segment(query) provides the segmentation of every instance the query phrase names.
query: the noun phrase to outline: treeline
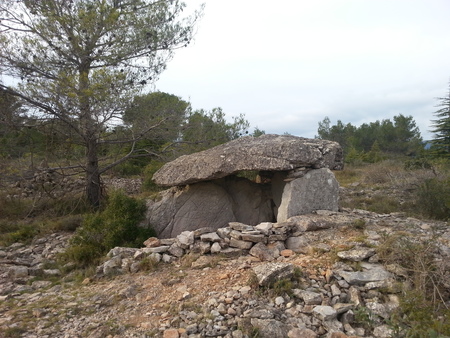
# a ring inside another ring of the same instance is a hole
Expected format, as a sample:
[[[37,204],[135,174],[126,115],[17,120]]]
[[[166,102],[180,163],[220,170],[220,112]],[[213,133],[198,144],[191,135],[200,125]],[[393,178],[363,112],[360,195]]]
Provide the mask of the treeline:
[[[418,155],[423,152],[424,146],[420,131],[412,117],[400,114],[393,117],[393,120],[387,119],[363,124],[358,127],[349,123],[345,124],[339,119],[335,125],[331,125],[330,119],[326,116],[319,124],[317,138],[331,140],[340,143],[344,150],[345,162],[350,163],[359,161],[370,162],[377,162],[387,157],[400,155],[407,156],[413,156]]]
[[[227,121],[222,108],[215,108],[210,111],[201,109],[193,110],[189,103],[174,95],[161,92],[155,92],[135,97],[130,108],[123,112],[123,123],[111,123],[101,131],[99,149],[103,164],[114,163],[117,159],[124,158],[123,162],[110,168],[119,175],[130,175],[141,173],[144,167],[153,161],[161,163],[171,160],[181,155],[203,150],[248,134],[250,126],[244,115],[233,117],[231,122]],[[9,159],[26,158],[29,162],[30,167],[45,165],[45,166],[72,167],[82,162],[85,150],[81,136],[72,130],[71,124],[57,119],[43,118],[23,109],[17,99],[0,91],[0,158]],[[254,134],[265,133],[256,128]],[[134,138],[137,142],[124,142]],[[145,137],[140,136],[146,131]]]

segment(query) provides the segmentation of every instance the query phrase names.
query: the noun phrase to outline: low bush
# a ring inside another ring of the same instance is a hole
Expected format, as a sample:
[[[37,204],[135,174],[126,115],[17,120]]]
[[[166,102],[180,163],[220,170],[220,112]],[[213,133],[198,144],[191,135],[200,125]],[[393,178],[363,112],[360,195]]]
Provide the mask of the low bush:
[[[366,228],[366,221],[363,219],[355,219],[352,223],[351,225],[356,229],[362,230]]]
[[[391,325],[395,327],[399,337],[409,337],[414,338],[431,337],[442,338],[450,336],[450,309],[444,308],[437,310],[433,302],[429,299],[427,295],[416,290],[405,291],[401,299],[399,311],[392,316],[391,321]]]
[[[117,246],[132,247],[142,246],[144,241],[155,234],[151,228],[139,226],[140,222],[144,219],[146,208],[144,201],[129,197],[119,190],[112,193],[108,200],[106,208],[102,211],[92,214],[86,216],[81,227],[77,229],[75,234],[71,241],[71,245],[66,251],[64,255],[65,258],[74,262],[83,267],[98,263],[98,260],[111,249]]]
[[[349,165],[341,172],[335,171],[336,178],[342,186],[347,186],[350,193],[341,195],[340,203],[341,207],[363,209],[378,213],[404,212],[407,216],[423,218],[423,217],[444,220],[450,219],[450,163],[446,161],[441,161],[425,159],[398,159],[391,159],[376,163],[362,166]],[[355,186],[351,185],[358,182]]]
[[[367,308],[363,306],[359,306],[354,310],[355,316],[355,322],[357,325],[362,326],[365,330],[369,330],[369,331],[373,330],[373,329],[375,325],[374,317],[371,311]]]
[[[362,179],[363,175],[363,171],[362,167],[353,165],[345,166],[344,170],[340,170],[334,171],[334,174],[336,178],[341,186],[346,186],[359,181]]]
[[[5,191],[0,191],[0,218],[3,220],[17,221],[26,219],[37,218],[50,218],[71,215],[83,214],[92,210],[83,193],[68,193],[57,198],[46,196],[21,197],[16,194],[9,194]]]
[[[400,337],[441,337],[450,335],[450,310],[448,306],[450,295],[447,285],[450,276],[447,262],[436,260],[434,256],[437,248],[434,240],[420,240],[409,237],[404,234],[386,236],[377,250],[380,259],[387,264],[393,264],[402,268],[405,272],[406,281],[398,310],[391,318],[391,324]]]
[[[406,160],[404,164],[404,168],[407,170],[427,169],[432,169],[432,164],[430,160],[424,157],[418,157],[420,158],[415,158]]]
[[[141,163],[134,163],[130,161],[126,161],[114,167],[111,171],[112,174],[121,177],[127,177],[134,176],[142,174],[144,167]]]
[[[438,179],[440,178],[426,179],[419,187],[417,194],[417,205],[419,209],[425,216],[436,219],[446,220],[450,219],[450,178]]]
[[[145,271],[149,272],[154,271],[156,270],[159,264],[160,263],[151,257],[146,257],[140,261],[139,264],[139,270],[141,271]]]
[[[2,234],[0,241],[0,245],[8,246],[14,243],[19,242],[25,244],[31,243],[32,239],[38,234],[40,233],[40,228],[38,225],[34,224],[11,223],[1,222],[0,225],[0,234]]]
[[[293,289],[298,288],[302,288],[301,281],[303,274],[302,270],[298,267],[295,267],[292,276],[284,278],[280,278],[269,285],[263,287],[259,285],[258,277],[254,272],[250,274],[247,283],[247,285],[255,289],[258,293],[263,294],[268,297],[281,296],[287,295],[292,297],[293,293]]]
[[[145,167],[144,172],[144,178],[142,186],[143,191],[152,192],[159,191],[162,189],[157,184],[153,182],[152,177],[153,179],[153,174],[158,170],[164,165],[164,163],[159,161],[153,161]]]
[[[47,215],[60,217],[58,216],[78,215],[93,211],[92,207],[89,203],[84,193],[69,193],[59,198],[48,198],[44,199],[37,205],[36,209],[42,212],[46,212]]]
[[[26,217],[31,207],[32,201],[17,197],[10,197],[6,192],[0,192],[0,214],[2,219],[6,219],[13,220],[20,219]]]
[[[83,216],[78,214],[76,215],[70,215],[69,213],[69,215],[52,219],[52,220],[47,222],[46,227],[50,231],[54,232],[59,231],[67,231],[72,232],[76,230],[82,224],[83,220]]]
[[[406,205],[402,205],[399,201],[392,197],[385,196],[380,194],[375,194],[371,197],[365,196],[356,196],[351,198],[343,199],[340,202],[341,207],[349,208],[354,209],[362,209],[377,213],[384,214],[388,214],[393,212],[402,211],[406,211]]]

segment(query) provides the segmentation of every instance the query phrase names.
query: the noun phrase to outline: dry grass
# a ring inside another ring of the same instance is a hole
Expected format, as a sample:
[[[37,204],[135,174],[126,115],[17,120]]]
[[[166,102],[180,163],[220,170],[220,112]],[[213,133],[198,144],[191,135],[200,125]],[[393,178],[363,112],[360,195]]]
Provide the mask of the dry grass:
[[[434,239],[422,240],[403,234],[385,236],[383,243],[378,247],[377,251],[380,258],[384,263],[397,266],[405,271],[401,304],[398,312],[392,316],[391,321],[399,336],[416,337],[437,337],[450,334],[450,310],[449,306],[450,296],[450,287],[448,283],[450,279],[450,263],[438,259],[436,242]]]
[[[335,171],[336,177],[341,186],[346,188],[341,197],[341,207],[356,209],[363,209],[378,213],[404,212],[409,216],[423,218],[434,218],[446,220],[450,215],[450,207],[447,201],[450,189],[450,164],[442,161],[435,162],[427,168],[408,169],[408,165],[404,161],[398,160],[386,160],[378,163],[355,166],[349,165],[342,171]]]

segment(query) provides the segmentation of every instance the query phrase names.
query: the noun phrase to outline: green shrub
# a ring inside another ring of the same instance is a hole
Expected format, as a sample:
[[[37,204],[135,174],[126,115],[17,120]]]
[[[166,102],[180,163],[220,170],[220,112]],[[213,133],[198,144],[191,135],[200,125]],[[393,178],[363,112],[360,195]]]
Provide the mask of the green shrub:
[[[8,246],[14,243],[19,242],[26,244],[30,243],[35,236],[40,232],[39,226],[35,224],[21,224],[19,223],[14,225],[10,223],[0,223],[0,233],[3,233],[1,237],[0,244]]]
[[[280,279],[275,282],[271,287],[273,291],[276,296],[281,296],[285,294],[292,296],[293,294],[294,282],[290,279],[286,278],[284,279]]]
[[[345,160],[344,158],[345,163],[355,165],[361,165],[363,162],[363,158],[364,152],[360,152],[358,151],[353,147],[352,146],[345,156]]]
[[[260,329],[252,324],[250,318],[247,318],[243,317],[245,318],[240,318],[239,321],[238,330],[239,330],[246,336],[250,338],[257,338],[261,337],[260,330]]]
[[[113,168],[112,173],[121,177],[127,177],[134,176],[142,174],[142,173],[144,169],[143,165],[140,163],[134,163],[130,161],[126,161],[122,163]]]
[[[139,264],[139,270],[142,271],[146,271],[148,272],[155,271],[158,266],[159,262],[158,262],[154,259],[151,257],[146,257],[140,261]]]
[[[372,146],[370,151],[362,155],[362,159],[364,162],[371,163],[377,163],[382,161],[386,158],[384,154],[381,151],[378,141],[375,141]]]
[[[144,219],[146,208],[144,201],[127,196],[122,192],[118,191],[112,193],[109,199],[106,207],[103,211],[88,215],[84,219],[82,227],[78,228],[71,242],[71,246],[65,253],[66,258],[77,263],[82,266],[86,266],[97,263],[97,259],[104,255],[111,249],[117,246],[133,247],[142,246],[144,241],[150,237],[155,235],[152,229],[139,226],[139,223]]]
[[[245,178],[253,182],[256,182],[257,179],[260,174],[259,171],[240,171],[235,174],[238,177]]]
[[[422,157],[418,157],[418,158],[409,159],[405,161],[404,166],[405,169],[408,170],[427,169],[431,169],[432,167],[432,165],[430,161],[426,158]]]
[[[399,310],[391,316],[390,324],[395,327],[400,336],[405,337],[417,338],[428,337],[444,338],[450,336],[450,309],[444,308],[437,311],[435,305],[428,299],[427,295],[416,290],[411,290],[404,293],[401,298]]]
[[[76,263],[77,267],[81,267],[83,268],[88,267],[91,265],[98,265],[102,257],[105,253],[104,248],[90,243],[81,243],[72,245],[68,248],[66,250],[62,256],[63,259]]]
[[[450,178],[444,179],[433,178],[427,180],[419,187],[417,195],[418,199],[417,204],[423,214],[432,218],[437,219],[446,220],[450,218]]]
[[[366,225],[366,223],[365,219],[357,219],[352,222],[352,226],[356,229],[363,230],[361,229],[365,229]]]
[[[372,330],[375,324],[374,316],[371,311],[367,308],[362,306],[359,306],[354,310],[355,314],[355,323],[360,326],[361,326],[366,330],[372,331],[370,330]]]
[[[161,189],[156,183],[154,183],[152,179],[155,172],[161,168],[164,164],[164,162],[157,161],[153,161],[145,167],[144,172],[144,178],[142,186],[143,190],[151,192],[158,191],[162,190]]]
[[[25,328],[21,327],[9,327],[11,328],[7,328],[3,333],[5,338],[18,338],[23,336],[27,331]]]
[[[45,217],[46,218],[65,216],[69,214],[81,214],[92,210],[83,193],[68,193],[57,198],[47,196],[39,197],[30,197],[26,198],[16,197],[10,197],[4,192],[0,192],[0,218],[4,220],[19,220],[29,218]]]
[[[2,219],[18,219],[26,217],[31,207],[31,201],[21,198],[17,197],[15,198],[7,196],[3,191],[0,195],[0,214]]]
[[[278,279],[269,285],[265,286],[260,286],[256,273],[251,273],[247,282],[247,285],[251,287],[256,289],[261,295],[264,294],[269,297],[286,295],[293,296],[293,289],[301,287],[301,279],[303,275],[302,271],[299,267],[295,267],[293,271],[292,276]]]
[[[333,172],[336,178],[341,186],[347,186],[351,184],[351,183],[360,182],[363,178],[363,171],[361,167],[358,167],[354,165],[349,165],[344,168],[344,170],[339,171],[335,171]]]
[[[42,200],[36,208],[42,211],[46,211],[48,214],[58,216],[77,215],[86,213],[92,211],[92,207],[83,193],[68,193],[61,197],[57,198],[47,198]]]
[[[73,232],[80,226],[81,226],[83,220],[83,216],[81,215],[70,215],[70,214],[64,217],[59,217],[47,222],[46,227],[49,231],[68,231]]]

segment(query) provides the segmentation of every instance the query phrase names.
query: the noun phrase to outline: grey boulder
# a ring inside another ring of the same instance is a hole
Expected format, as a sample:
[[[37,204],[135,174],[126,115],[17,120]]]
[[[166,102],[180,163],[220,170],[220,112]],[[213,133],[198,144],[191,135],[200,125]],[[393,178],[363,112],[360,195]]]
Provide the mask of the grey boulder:
[[[241,222],[246,224],[255,225],[274,218],[270,194],[263,189],[257,184],[245,179],[232,176],[211,182],[202,182],[182,187],[175,187],[161,192],[161,200],[147,200],[147,221],[155,230],[159,238],[168,238],[175,237],[183,231],[191,231],[208,226],[211,232],[227,226],[229,222]]]
[[[311,170],[302,177],[289,182],[284,187],[280,205],[278,209],[277,222],[283,222],[290,218],[290,217],[310,213],[314,211],[324,209],[334,211],[338,211],[339,185],[333,173],[328,168],[321,168],[323,169]]]

